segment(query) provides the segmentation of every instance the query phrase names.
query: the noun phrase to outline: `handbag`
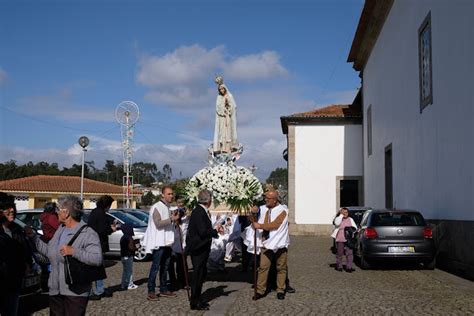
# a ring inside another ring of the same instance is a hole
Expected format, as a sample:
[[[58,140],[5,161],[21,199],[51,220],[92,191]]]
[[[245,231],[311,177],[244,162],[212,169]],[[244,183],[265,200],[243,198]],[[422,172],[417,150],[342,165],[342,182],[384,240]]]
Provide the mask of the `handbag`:
[[[356,228],[352,227],[345,227],[344,232],[344,233],[346,240],[345,244],[349,249],[353,249],[357,232]]]
[[[92,281],[102,280],[106,278],[105,268],[103,265],[99,266],[88,265],[69,255],[64,257],[65,281],[71,291],[77,294],[83,293],[89,290]],[[83,229],[87,227],[87,225],[84,225],[78,230],[72,238],[67,245],[71,246],[78,236]]]

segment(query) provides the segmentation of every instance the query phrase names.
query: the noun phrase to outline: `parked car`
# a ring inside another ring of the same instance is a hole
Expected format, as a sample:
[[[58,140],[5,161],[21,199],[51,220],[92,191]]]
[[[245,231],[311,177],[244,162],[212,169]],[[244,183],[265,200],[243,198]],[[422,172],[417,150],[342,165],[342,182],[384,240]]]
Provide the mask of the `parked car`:
[[[410,210],[368,210],[364,215],[361,222],[359,232],[356,238],[355,249],[355,254],[360,260],[361,268],[365,269],[370,268],[372,259],[407,260],[423,264],[427,269],[434,269],[435,265],[435,248],[432,229],[426,223],[421,213]]]
[[[107,218],[111,226],[114,222],[116,224],[118,229],[109,236],[109,245],[110,251],[105,254],[112,255],[120,255],[120,240],[123,235],[122,231],[119,229],[121,225],[127,223],[132,225],[134,230],[134,239],[140,241],[142,239],[147,227],[147,223],[144,222],[132,215],[121,211],[115,210],[110,210],[107,213]],[[145,261],[148,257],[144,248],[139,243],[139,248],[136,253],[135,260],[140,261]],[[88,209],[84,211],[83,221],[87,223],[91,210]]]
[[[119,208],[115,209],[111,209],[111,211],[114,210],[124,212],[132,215],[137,218],[146,223],[148,223],[149,214],[148,212],[141,209],[132,209],[122,208]]]
[[[41,222],[40,217],[44,210],[40,208],[36,208],[34,209],[18,210],[17,212],[16,219],[20,220],[23,223],[29,226],[30,226],[42,235],[42,233]]]
[[[347,206],[349,207],[344,207],[348,209],[349,215],[352,218],[356,224],[356,225],[360,226],[361,221],[363,216],[365,212],[372,209],[371,207],[361,206]]]

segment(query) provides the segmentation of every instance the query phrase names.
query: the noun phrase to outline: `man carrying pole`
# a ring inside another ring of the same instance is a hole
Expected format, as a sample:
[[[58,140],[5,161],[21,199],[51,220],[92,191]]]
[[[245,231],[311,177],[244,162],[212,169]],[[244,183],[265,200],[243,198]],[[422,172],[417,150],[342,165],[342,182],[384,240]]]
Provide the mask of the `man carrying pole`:
[[[256,292],[252,300],[257,300],[265,296],[268,274],[272,261],[276,259],[277,277],[277,298],[282,301],[285,297],[285,283],[287,276],[287,255],[289,243],[288,220],[288,210],[278,202],[278,191],[268,191],[265,195],[265,199],[266,205],[261,207],[261,215],[258,221],[251,224],[255,230],[259,229],[263,230],[262,235],[263,245],[261,252],[260,265],[258,271],[258,276]],[[254,237],[254,246],[256,245],[256,241]]]

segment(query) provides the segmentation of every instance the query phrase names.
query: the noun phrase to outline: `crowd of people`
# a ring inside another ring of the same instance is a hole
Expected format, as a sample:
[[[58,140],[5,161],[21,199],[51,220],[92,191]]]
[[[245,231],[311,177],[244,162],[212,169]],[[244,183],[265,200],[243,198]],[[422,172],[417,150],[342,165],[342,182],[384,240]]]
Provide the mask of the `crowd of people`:
[[[209,310],[209,303],[201,296],[208,269],[216,268],[220,271],[225,271],[225,264],[232,261],[238,249],[242,255],[242,271],[248,271],[252,255],[256,255],[258,276],[253,299],[258,300],[275,288],[279,300],[285,299],[285,293],[294,293],[294,289],[289,286],[287,264],[287,255],[289,243],[288,226],[288,208],[280,203],[277,190],[266,192],[264,205],[253,205],[251,216],[241,216],[229,214],[211,215],[212,193],[204,189],[198,196],[198,205],[192,210],[186,210],[182,201],[174,201],[173,189],[166,185],[162,190],[162,199],[150,208],[148,226],[141,243],[152,259],[148,278],[146,299],[150,301],[176,297],[176,291],[184,289],[188,292],[189,303],[192,310]],[[84,315],[89,300],[98,300],[113,295],[104,287],[104,280],[107,276],[104,264],[104,254],[109,250],[108,237],[119,228],[124,234],[120,241],[120,253],[123,271],[119,290],[132,290],[139,287],[133,283],[133,259],[138,246],[133,236],[133,227],[126,224],[119,227],[107,220],[107,213],[114,201],[112,197],[105,195],[99,198],[86,223],[82,219],[84,203],[76,196],[68,195],[59,198],[57,202],[48,202],[41,217],[43,234],[39,235],[30,227],[21,227],[14,222],[16,210],[13,196],[0,192],[0,262],[1,266],[0,283],[1,315],[17,315],[22,279],[31,267],[36,254],[48,258],[42,265],[43,275],[48,277],[47,287],[51,315]],[[78,283],[69,273],[73,259],[87,267],[94,267],[93,279],[88,277]],[[188,275],[187,257],[192,262],[192,274]],[[159,277],[159,288],[156,281]]]

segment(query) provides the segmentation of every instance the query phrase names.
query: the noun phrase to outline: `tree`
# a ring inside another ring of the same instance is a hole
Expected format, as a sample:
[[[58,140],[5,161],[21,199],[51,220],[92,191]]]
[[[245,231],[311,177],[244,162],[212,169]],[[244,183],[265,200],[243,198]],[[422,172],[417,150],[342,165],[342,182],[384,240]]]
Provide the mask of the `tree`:
[[[145,186],[149,187],[154,182],[156,182],[160,174],[155,163],[136,162],[132,166],[132,174],[134,178],[134,183],[139,183]]]
[[[154,204],[157,198],[151,191],[148,191],[147,193],[142,196],[141,201],[141,205],[149,206]]]
[[[189,180],[190,179],[177,179],[172,185],[173,190],[175,194],[176,199],[181,198],[185,198],[185,188]]]
[[[272,171],[266,181],[267,184],[271,184],[276,190],[280,185],[284,188],[287,188],[288,184],[288,173],[287,168],[276,168],[276,169]]]

